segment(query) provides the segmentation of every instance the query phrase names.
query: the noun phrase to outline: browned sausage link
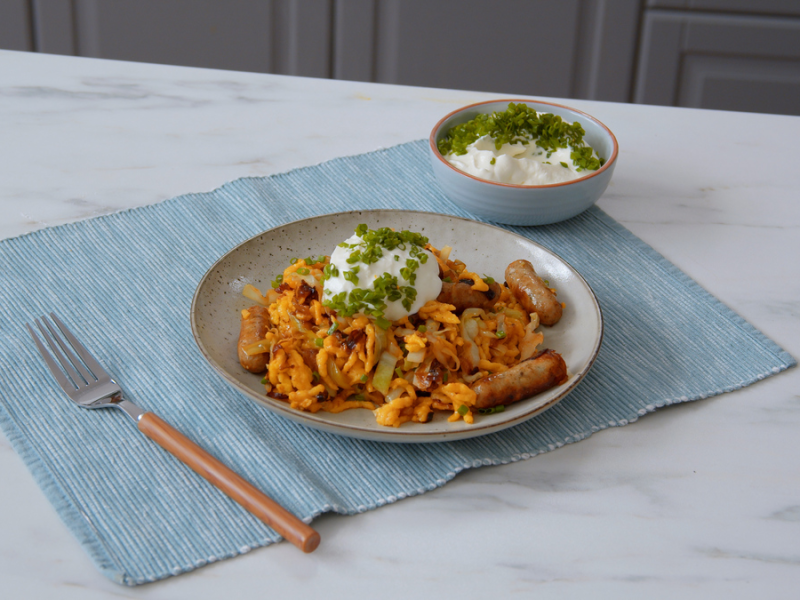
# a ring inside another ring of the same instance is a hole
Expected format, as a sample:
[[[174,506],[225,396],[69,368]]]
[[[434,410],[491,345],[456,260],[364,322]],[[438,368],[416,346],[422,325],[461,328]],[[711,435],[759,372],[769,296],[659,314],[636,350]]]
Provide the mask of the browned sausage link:
[[[553,293],[536,273],[531,263],[526,260],[517,260],[508,265],[505,276],[510,289],[522,306],[530,313],[536,313],[539,317],[541,325],[553,325],[559,321],[562,315],[562,306]]]
[[[553,350],[547,349],[537,355],[518,364],[504,372],[488,376],[476,382],[471,388],[477,393],[476,408],[489,408],[500,405],[505,405],[534,396],[567,381],[567,369],[563,358]]]
[[[488,291],[482,292],[472,289],[472,285],[471,280],[464,280],[456,283],[443,282],[441,291],[437,299],[440,302],[455,306],[455,312],[459,313],[468,308],[480,308],[486,310],[490,310],[497,302],[500,296],[502,290],[501,285],[495,282],[490,285]]]
[[[254,306],[248,309],[249,316],[242,319],[238,344],[238,356],[242,367],[251,372],[256,373],[260,373],[265,371],[269,360],[269,353],[257,354],[250,356],[245,353],[244,349],[249,346],[261,340],[266,336],[268,329],[268,312],[267,308],[260,306]]]

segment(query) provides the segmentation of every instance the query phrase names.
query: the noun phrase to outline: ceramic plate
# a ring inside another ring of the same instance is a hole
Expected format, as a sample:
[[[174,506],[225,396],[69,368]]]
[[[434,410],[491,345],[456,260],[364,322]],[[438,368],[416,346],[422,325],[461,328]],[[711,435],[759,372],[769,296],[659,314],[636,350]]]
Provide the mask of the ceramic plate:
[[[268,410],[307,426],[336,434],[384,442],[441,442],[469,438],[499,431],[525,421],[553,406],[574,389],[589,370],[600,348],[603,332],[602,314],[594,293],[582,276],[556,254],[529,240],[496,227],[449,215],[395,210],[375,210],[330,214],[298,221],[263,232],[232,249],[212,266],[199,283],[191,307],[192,331],[199,349],[212,366],[229,384]],[[262,376],[247,372],[239,365],[236,349],[240,324],[240,311],[253,304],[240,294],[248,282],[265,292],[272,281],[288,265],[290,258],[331,253],[338,243],[348,238],[360,222],[374,229],[385,226],[421,232],[437,247],[453,246],[451,257],[465,262],[470,270],[503,281],[506,266],[515,259],[529,259],[539,274],[558,290],[558,298],[567,305],[562,318],[554,327],[541,327],[545,340],[540,348],[552,348],[563,356],[568,368],[569,379],[566,383],[537,396],[508,406],[504,412],[488,415],[476,415],[474,424],[447,421],[448,412],[439,412],[430,423],[406,423],[398,428],[379,426],[370,410],[355,409],[336,414],[320,412],[314,414],[292,410],[286,402],[267,397],[260,382]]]

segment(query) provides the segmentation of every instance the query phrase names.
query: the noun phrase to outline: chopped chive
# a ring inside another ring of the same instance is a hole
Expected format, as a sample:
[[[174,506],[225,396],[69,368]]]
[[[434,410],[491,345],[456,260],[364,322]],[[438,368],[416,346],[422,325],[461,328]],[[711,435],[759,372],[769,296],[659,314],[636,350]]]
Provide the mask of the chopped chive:
[[[427,328],[426,325],[422,324],[424,325],[419,325],[417,329],[420,333],[424,333],[427,332]]]
[[[302,267],[300,268],[298,268],[296,272],[300,275],[308,275],[310,274],[310,270],[308,268]]]
[[[328,330],[326,335],[331,335],[339,328],[339,324],[338,322],[334,322]]]
[[[317,337],[314,341],[316,347],[322,348],[324,345],[324,339],[322,338]]]
[[[462,416],[466,415],[469,410],[467,406],[463,404],[459,406],[457,410],[458,414]]]

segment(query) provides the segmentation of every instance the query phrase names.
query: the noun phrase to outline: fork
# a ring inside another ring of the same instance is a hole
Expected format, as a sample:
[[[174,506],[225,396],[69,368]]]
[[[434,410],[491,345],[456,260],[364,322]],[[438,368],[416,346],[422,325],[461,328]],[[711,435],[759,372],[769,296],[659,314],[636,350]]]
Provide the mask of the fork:
[[[49,369],[68,397],[82,408],[93,409],[111,407],[119,408],[136,421],[139,430],[264,522],[304,552],[313,552],[319,544],[320,536],[317,532],[153,413],[147,412],[124,398],[120,386],[75,337],[52,311],[49,320],[44,316],[34,321],[49,350],[37,336],[30,324],[26,326]]]

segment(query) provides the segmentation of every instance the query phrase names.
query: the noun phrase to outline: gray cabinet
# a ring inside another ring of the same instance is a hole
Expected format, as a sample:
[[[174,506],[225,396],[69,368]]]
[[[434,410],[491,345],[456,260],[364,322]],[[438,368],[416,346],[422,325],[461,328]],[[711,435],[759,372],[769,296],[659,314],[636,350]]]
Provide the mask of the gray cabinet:
[[[800,2],[726,2],[742,9],[771,9],[781,16],[767,16],[763,14],[710,12],[694,10],[665,10],[664,6],[710,9],[723,4],[720,0],[660,0],[650,3],[658,7],[645,11],[633,101],[640,103],[789,114],[800,114]]]
[[[0,48],[157,63],[495,92],[499,94],[567,97],[736,110],[800,114],[800,0],[480,0],[0,0]]]
[[[38,51],[100,58],[258,72],[295,73],[313,76],[328,76],[330,4],[327,0],[292,1],[288,0],[114,0],[29,0]]]
[[[0,5],[0,48],[12,50],[30,51],[34,49],[32,36],[32,32],[30,8],[28,0],[1,0]]]
[[[631,66],[639,9],[637,0],[562,0],[558,2],[523,0],[482,1],[448,0],[383,0],[376,3],[377,15],[375,31],[374,80],[382,82],[488,91],[503,93],[570,97],[581,96],[599,97],[610,100],[627,100]]]
[[[15,3],[17,16],[9,28],[18,37],[34,32],[27,44],[0,35],[0,47],[102,58],[436,87],[447,87],[512,94],[599,98],[620,101],[629,100],[641,0],[446,0],[186,0],[2,0]]]

